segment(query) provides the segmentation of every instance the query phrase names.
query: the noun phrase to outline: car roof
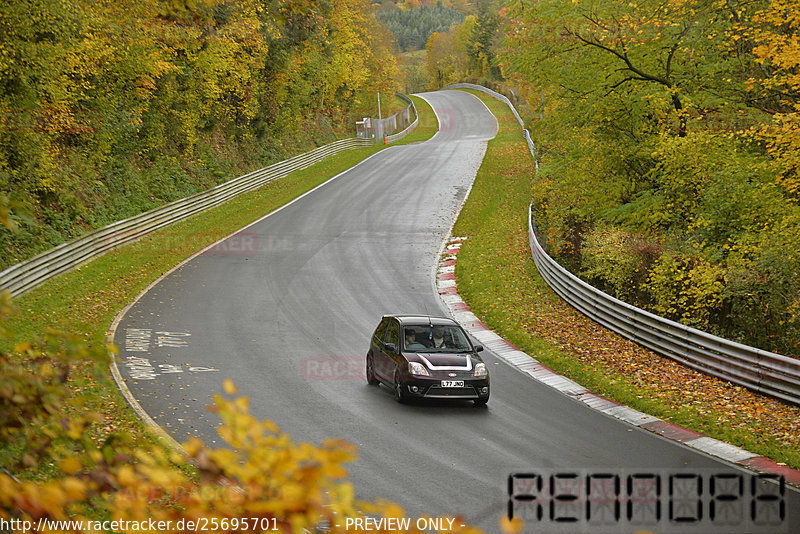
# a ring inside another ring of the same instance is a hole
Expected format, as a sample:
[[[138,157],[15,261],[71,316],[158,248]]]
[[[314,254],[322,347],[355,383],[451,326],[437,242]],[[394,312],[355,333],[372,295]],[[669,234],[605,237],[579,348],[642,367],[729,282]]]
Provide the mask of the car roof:
[[[458,323],[452,319],[448,318],[425,315],[405,314],[388,314],[383,316],[384,318],[391,317],[396,319],[403,325],[458,325]]]

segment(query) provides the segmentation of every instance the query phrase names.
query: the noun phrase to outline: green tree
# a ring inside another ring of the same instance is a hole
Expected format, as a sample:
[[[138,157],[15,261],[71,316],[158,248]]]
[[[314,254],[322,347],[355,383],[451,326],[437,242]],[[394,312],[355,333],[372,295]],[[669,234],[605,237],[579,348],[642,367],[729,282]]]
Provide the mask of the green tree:
[[[469,53],[477,21],[476,15],[468,15],[461,24],[452,28],[445,33],[433,33],[426,44],[427,60],[427,69],[429,80],[429,88],[438,89],[447,85],[464,80],[469,74]]]
[[[472,26],[471,34],[469,38],[470,42],[467,49],[469,60],[469,75],[480,78],[491,78],[497,80],[502,78],[499,67],[495,64],[494,42],[496,39],[499,26],[499,21],[492,2],[485,0],[479,3],[478,14]]]
[[[789,272],[800,267],[800,258],[790,246],[779,260],[776,248],[796,233],[797,216],[795,158],[797,88],[793,84],[797,64],[794,43],[797,3],[781,0],[740,3],[697,0],[671,0],[667,2],[604,3],[588,0],[564,1],[515,2],[505,15],[508,25],[499,60],[504,74],[520,85],[536,115],[529,117],[541,161],[533,193],[538,218],[552,248],[570,268],[633,303],[712,332],[770,349],[798,354],[797,330],[798,288]],[[634,241],[614,236],[637,236]]]
[[[465,16],[463,12],[445,6],[440,2],[430,2],[431,5],[425,4],[410,5],[406,4],[381,11],[377,15],[377,20],[386,25],[395,36],[398,50],[403,52],[424,49],[427,41],[433,33],[446,32],[449,28],[462,22]]]
[[[336,138],[338,132],[349,132],[353,120],[364,112],[368,95],[379,89],[390,92],[398,88],[398,71],[385,34],[377,24],[368,1],[316,2],[305,0],[281,0],[276,2],[204,0],[93,2],[86,0],[25,0],[0,4],[0,193],[26,205],[31,217],[21,222],[18,235],[0,230],[0,269],[89,230],[198,191],[236,175]]]

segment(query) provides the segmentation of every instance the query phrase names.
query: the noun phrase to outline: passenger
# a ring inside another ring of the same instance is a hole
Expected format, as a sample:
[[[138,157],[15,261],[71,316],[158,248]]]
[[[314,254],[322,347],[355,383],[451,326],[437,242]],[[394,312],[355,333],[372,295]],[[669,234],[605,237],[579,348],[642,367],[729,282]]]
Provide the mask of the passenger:
[[[422,344],[416,341],[416,331],[411,328],[405,328],[405,349],[411,351],[416,351],[425,350],[426,347]]]

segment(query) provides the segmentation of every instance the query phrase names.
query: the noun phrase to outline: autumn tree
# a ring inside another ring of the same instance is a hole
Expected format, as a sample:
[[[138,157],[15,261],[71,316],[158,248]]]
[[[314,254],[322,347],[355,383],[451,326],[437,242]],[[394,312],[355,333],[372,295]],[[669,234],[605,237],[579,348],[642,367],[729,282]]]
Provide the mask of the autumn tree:
[[[21,220],[18,235],[0,230],[1,269],[83,232],[188,195],[236,175],[336,139],[367,109],[365,97],[379,88],[389,93],[398,87],[396,63],[379,31],[369,1],[320,2],[284,0],[274,2],[214,0],[157,2],[153,0],[111,2],[24,0],[0,4],[0,192],[27,205],[30,218]]]
[[[552,248],[568,266],[603,289],[667,317],[770,350],[799,354],[800,288],[791,272],[800,268],[800,256],[787,244],[799,234],[796,192],[797,87],[792,85],[796,71],[796,1],[714,2],[703,0],[622,3],[542,1],[514,3],[506,14],[509,22],[499,61],[505,76],[520,84],[534,112],[528,116],[542,162],[533,193],[538,218]],[[779,247],[793,250],[779,255]]]
[[[468,39],[467,51],[470,60],[467,75],[478,78],[490,78],[499,81],[502,77],[499,67],[495,63],[495,42],[498,37],[499,21],[497,13],[497,7],[494,2],[484,0],[479,3],[477,15],[471,27]]]
[[[781,184],[793,198],[800,200],[800,47],[798,43],[800,23],[800,2],[793,0],[775,0],[753,17],[753,23],[746,31],[745,36],[753,45],[753,50],[761,69],[751,81],[757,95],[767,92],[777,104],[774,109],[773,121],[759,127],[759,136],[767,142],[769,152],[781,167]]]
[[[461,24],[452,28],[446,32],[432,34],[426,45],[427,57],[427,70],[431,89],[437,89],[453,83],[462,81],[469,76],[471,57],[470,53],[473,43],[477,21],[477,17],[469,14]]]

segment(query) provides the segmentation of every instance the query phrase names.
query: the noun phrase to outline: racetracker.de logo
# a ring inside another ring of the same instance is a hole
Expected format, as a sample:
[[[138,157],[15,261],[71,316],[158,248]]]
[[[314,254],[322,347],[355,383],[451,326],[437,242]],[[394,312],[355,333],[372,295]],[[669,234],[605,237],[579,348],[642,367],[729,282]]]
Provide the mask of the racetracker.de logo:
[[[304,378],[308,380],[366,380],[365,366],[365,362],[364,358],[354,357],[312,357],[301,359],[301,372]]]
[[[227,238],[210,249],[209,253],[216,255],[246,255],[255,253],[258,249],[258,235],[254,233],[241,232]]]
[[[166,230],[151,235],[145,236],[142,241],[143,245],[160,253],[174,253],[190,255],[207,247],[219,238],[217,234],[203,232],[189,235],[179,234]],[[220,255],[253,255],[259,250],[259,241],[257,233],[247,232],[239,232],[213,245],[207,250],[205,254]],[[115,234],[104,237],[104,246],[109,247],[115,247],[121,243],[139,239],[134,231],[127,234]]]

